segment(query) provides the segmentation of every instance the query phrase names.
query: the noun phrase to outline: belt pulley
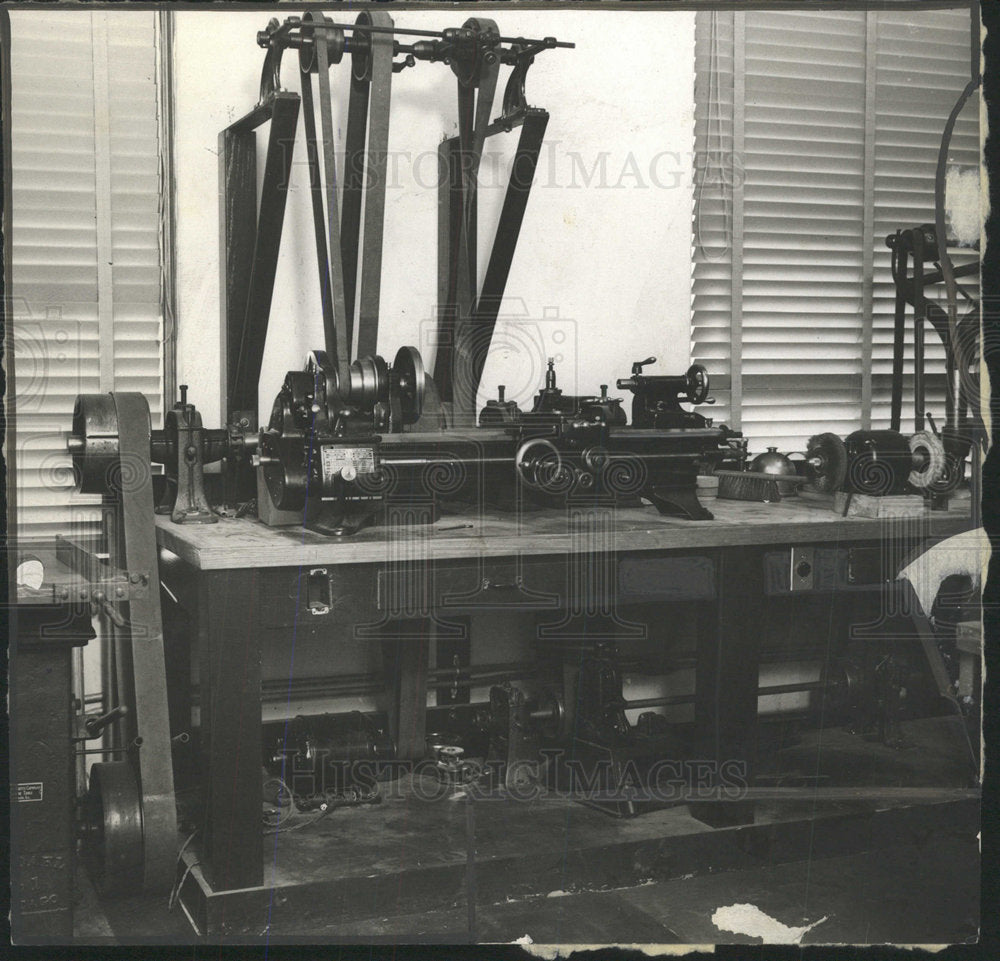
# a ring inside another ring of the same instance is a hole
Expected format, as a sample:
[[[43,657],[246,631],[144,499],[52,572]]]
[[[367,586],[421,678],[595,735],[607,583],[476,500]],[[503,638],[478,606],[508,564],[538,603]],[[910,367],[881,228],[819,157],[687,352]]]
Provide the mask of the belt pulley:
[[[348,112],[346,154],[342,192],[343,210],[339,209],[329,71],[331,64],[340,62],[345,50],[343,33],[321,14],[306,13],[302,20],[302,43],[299,50],[307,150],[326,350],[332,364],[346,380],[353,353],[354,317],[358,312],[358,357],[375,353],[377,345],[390,100],[393,65],[392,18],[386,13],[376,11],[360,13],[356,24],[361,27],[373,26],[388,32],[358,33],[352,41],[351,88]],[[320,140],[317,136],[312,74],[318,74],[320,125]],[[358,286],[358,253],[361,242],[362,207],[364,214],[364,240],[361,254],[360,303],[356,303]]]
[[[152,484],[150,415],[146,399],[139,393],[113,393],[109,395],[80,395],[74,414],[74,463],[82,492],[106,494],[114,505],[115,517],[108,546],[110,567],[148,578],[150,590],[130,596],[125,617],[119,609],[114,624],[108,626],[117,668],[117,701],[129,709],[120,720],[126,759],[93,766],[85,818],[89,851],[102,885],[110,892],[168,890],[173,880],[176,854],[177,828],[160,598]]]

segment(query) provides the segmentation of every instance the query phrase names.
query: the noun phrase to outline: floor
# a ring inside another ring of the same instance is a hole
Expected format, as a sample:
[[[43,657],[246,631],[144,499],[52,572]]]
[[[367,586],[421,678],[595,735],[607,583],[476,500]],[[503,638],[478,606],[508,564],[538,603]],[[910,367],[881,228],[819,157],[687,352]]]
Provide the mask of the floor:
[[[753,931],[804,943],[954,943],[976,940],[979,915],[979,816],[976,802],[900,803],[758,802],[753,824],[711,830],[682,804],[621,821],[564,798],[526,803],[463,802],[459,792],[434,804],[405,791],[374,807],[341,809],[302,830],[265,837],[267,891],[249,889],[244,899],[223,900],[219,941],[423,942],[648,943],[762,943]],[[930,783],[961,785],[967,764],[951,720],[906,725],[911,747],[901,751],[826,731],[822,752],[806,737],[793,748],[785,771],[806,767],[837,784],[850,768],[855,783],[913,786]],[[164,896],[101,901],[81,875],[75,932],[79,943],[197,943],[199,939],[183,910]],[[187,892],[199,877],[197,837],[187,852]]]
[[[293,932],[279,925],[270,933],[275,943],[291,940],[358,943],[401,942],[511,942],[526,938],[536,943],[605,943],[611,940],[635,943],[761,943],[759,936],[726,929],[717,910],[734,905],[751,905],[774,921],[789,928],[810,927],[799,943],[953,943],[976,940],[979,909],[979,851],[974,836],[928,831],[925,839],[868,852],[692,876],[613,889],[573,891],[556,889],[544,895],[477,903],[472,919],[467,906],[351,921],[312,922],[307,931]],[[101,903],[84,878],[77,913],[77,939],[84,943],[190,943],[198,941],[183,913],[160,898],[141,897]]]

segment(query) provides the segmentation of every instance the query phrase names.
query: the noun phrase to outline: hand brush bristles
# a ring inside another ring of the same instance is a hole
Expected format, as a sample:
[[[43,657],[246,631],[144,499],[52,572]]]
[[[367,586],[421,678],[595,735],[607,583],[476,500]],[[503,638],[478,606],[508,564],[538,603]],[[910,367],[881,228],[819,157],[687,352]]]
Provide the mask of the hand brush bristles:
[[[719,470],[714,473],[719,479],[718,498],[760,502],[776,502],[782,500],[778,485],[779,481],[797,480],[797,477],[753,472]]]

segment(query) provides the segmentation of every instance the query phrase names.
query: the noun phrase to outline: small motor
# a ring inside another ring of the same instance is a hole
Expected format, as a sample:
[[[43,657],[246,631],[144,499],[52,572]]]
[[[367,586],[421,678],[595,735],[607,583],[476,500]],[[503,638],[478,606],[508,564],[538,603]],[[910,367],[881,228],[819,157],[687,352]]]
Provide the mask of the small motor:
[[[921,431],[909,437],[892,430],[860,430],[854,432],[842,441],[834,434],[826,433],[810,438],[806,455],[805,472],[815,490],[827,493],[837,491],[878,496],[935,491],[946,475],[946,459],[943,445],[936,433]]]
[[[288,725],[287,732],[273,742],[273,749],[265,760],[265,767],[270,773],[281,776],[297,795],[317,795],[330,790],[341,793],[357,781],[360,773],[365,781],[374,779],[386,762],[392,761],[396,755],[395,745],[391,737],[378,727],[370,717],[358,711],[341,714],[328,714],[309,716],[296,716]]]

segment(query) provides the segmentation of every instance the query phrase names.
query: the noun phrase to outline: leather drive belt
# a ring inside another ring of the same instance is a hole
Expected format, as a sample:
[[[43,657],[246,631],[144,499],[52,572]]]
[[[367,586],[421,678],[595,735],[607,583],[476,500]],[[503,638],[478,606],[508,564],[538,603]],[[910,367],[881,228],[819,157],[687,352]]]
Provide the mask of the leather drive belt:
[[[140,393],[115,393],[111,395],[117,412],[121,486],[118,545],[111,544],[112,552],[124,551],[124,557],[115,558],[112,565],[119,569],[154,572],[150,589],[129,599],[126,626],[117,630],[124,658],[125,684],[132,689],[134,709],[128,720],[131,737],[130,758],[138,776],[142,816],[143,890],[166,890],[173,883],[177,849],[177,826],[159,586],[155,573],[158,569],[150,454],[150,417],[148,403]]]

